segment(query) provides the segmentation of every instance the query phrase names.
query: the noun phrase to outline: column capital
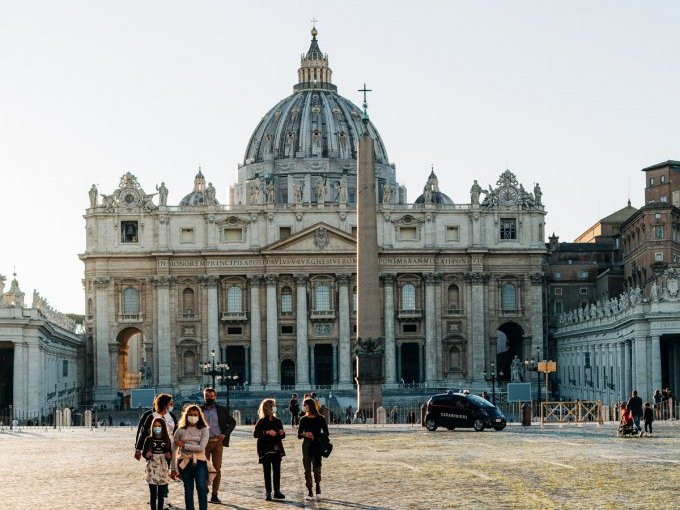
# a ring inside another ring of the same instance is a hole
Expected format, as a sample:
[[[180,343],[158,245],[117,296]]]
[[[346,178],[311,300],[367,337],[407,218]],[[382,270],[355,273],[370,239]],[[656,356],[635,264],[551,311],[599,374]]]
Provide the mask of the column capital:
[[[264,279],[263,275],[255,274],[256,275],[251,275],[247,277],[249,283],[251,287],[254,286],[259,286]]]
[[[393,273],[384,273],[381,275],[384,283],[384,285],[393,285],[396,279],[396,275]]]
[[[265,274],[264,277],[265,281],[268,286],[277,284],[279,277],[277,274]]]
[[[116,341],[115,343],[109,343],[108,345],[110,354],[117,354],[119,351],[119,345]]]
[[[212,288],[217,286],[219,282],[219,276],[213,275],[204,275],[200,277],[200,279],[201,285],[207,288]]]
[[[488,283],[490,277],[489,273],[485,272],[474,272],[470,271],[465,273],[464,278],[465,282],[476,284],[483,284]]]
[[[296,274],[295,277],[296,282],[298,286],[302,286],[306,285],[308,280],[308,276],[305,274]]]
[[[99,290],[107,289],[108,288],[111,281],[111,278],[107,277],[98,277],[93,280],[94,282],[95,288]]]
[[[437,274],[435,273],[424,273],[423,276],[424,281],[426,285],[435,285],[437,282]]]
[[[152,278],[154,285],[158,288],[168,288],[173,285],[175,278],[169,275],[157,275]]]
[[[351,274],[347,273],[339,273],[341,274],[336,274],[336,280],[339,286],[347,286],[351,280]]]

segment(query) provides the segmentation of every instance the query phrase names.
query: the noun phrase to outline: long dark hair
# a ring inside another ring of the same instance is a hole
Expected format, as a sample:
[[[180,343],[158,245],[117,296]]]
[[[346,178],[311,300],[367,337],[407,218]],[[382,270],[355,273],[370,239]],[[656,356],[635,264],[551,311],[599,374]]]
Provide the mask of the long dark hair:
[[[313,398],[309,398],[304,400],[304,404],[303,405],[307,406],[308,409],[310,413],[317,417],[321,416],[318,411],[316,407],[316,402]]]
[[[161,436],[166,445],[170,446],[170,439],[165,421],[163,418],[155,418],[152,422],[149,431],[149,437],[153,439],[155,436],[153,432],[154,425],[157,423],[161,423]]]

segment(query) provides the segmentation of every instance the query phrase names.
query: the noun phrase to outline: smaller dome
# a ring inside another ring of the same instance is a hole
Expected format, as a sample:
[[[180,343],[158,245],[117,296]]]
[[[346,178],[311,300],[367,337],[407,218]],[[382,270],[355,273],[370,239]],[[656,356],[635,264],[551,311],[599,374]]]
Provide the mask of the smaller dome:
[[[435,204],[452,205],[454,204],[453,200],[449,196],[442,192],[437,191],[433,191],[431,194],[432,200],[431,198],[431,203]],[[424,194],[418,197],[413,204],[425,204],[425,199]]]
[[[180,202],[180,206],[195,206],[218,205],[220,204],[215,198],[215,189],[210,182],[206,188],[205,179],[199,166],[199,170],[195,178],[193,191],[184,197]]]

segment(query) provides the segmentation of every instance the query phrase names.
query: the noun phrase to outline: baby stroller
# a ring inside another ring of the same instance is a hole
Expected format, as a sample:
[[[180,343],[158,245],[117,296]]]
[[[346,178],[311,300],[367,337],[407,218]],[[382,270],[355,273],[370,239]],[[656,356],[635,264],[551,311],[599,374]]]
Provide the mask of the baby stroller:
[[[619,424],[617,435],[619,437],[633,436],[637,436],[638,434],[635,427],[634,423],[630,422],[625,424]]]

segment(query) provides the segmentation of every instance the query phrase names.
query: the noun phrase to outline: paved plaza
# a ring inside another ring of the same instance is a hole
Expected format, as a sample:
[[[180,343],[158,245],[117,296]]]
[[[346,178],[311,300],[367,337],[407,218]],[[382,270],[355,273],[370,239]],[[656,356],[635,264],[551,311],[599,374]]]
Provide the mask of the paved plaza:
[[[501,432],[487,431],[480,433],[465,430],[428,432],[422,427],[406,425],[382,426],[342,426],[330,428],[335,449],[323,467],[322,500],[305,502],[300,444],[289,426],[284,444],[288,453],[282,464],[282,491],[288,496],[283,502],[265,502],[261,469],[257,462],[251,426],[238,426],[234,433],[231,447],[225,452],[221,496],[225,507],[233,510],[302,508],[361,510],[465,508],[516,509],[586,508],[619,509],[639,508],[680,509],[680,423],[656,422],[654,438],[615,438],[615,425],[527,427],[512,425]],[[0,503],[2,509],[117,509],[146,510],[148,487],[142,478],[143,464],[133,459],[133,431],[132,427],[97,429],[51,429],[26,427],[16,431],[3,430],[0,435],[2,493]],[[169,487],[174,508],[183,508],[182,484],[174,482]]]

